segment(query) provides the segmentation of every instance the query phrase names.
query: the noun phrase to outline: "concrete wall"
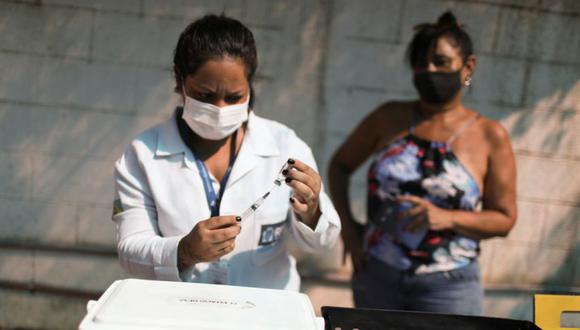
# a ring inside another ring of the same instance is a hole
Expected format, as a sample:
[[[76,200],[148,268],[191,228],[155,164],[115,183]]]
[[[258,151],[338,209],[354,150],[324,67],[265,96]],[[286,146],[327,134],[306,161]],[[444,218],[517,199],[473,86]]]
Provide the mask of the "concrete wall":
[[[291,125],[314,149],[323,175],[333,151],[362,117],[384,100],[415,98],[410,72],[404,65],[403,55],[414,24],[434,20],[444,9],[453,9],[475,39],[479,65],[466,101],[483,114],[500,121],[509,129],[517,155],[520,218],[510,237],[484,242],[482,262],[487,290],[486,313],[493,315],[530,319],[532,290],[580,291],[580,178],[580,81],[580,3],[573,0],[481,0],[447,1],[424,0],[308,1],[233,0],[209,1],[102,0],[98,1],[46,0],[14,1],[0,0],[0,327],[73,328],[84,314],[86,299],[103,291],[113,280],[125,277],[114,255],[114,227],[110,220],[112,193],[111,166],[134,135],[168,116],[177,101],[172,92],[171,57],[179,32],[191,21],[207,12],[225,12],[247,23],[256,36],[259,52],[257,113]],[[323,281],[314,276],[305,279],[304,290],[310,293],[316,304],[351,305],[344,269],[337,269],[339,249],[322,267],[332,272]],[[364,219],[364,169],[354,178],[352,195],[356,214]],[[303,262],[310,275],[317,272],[306,257]]]

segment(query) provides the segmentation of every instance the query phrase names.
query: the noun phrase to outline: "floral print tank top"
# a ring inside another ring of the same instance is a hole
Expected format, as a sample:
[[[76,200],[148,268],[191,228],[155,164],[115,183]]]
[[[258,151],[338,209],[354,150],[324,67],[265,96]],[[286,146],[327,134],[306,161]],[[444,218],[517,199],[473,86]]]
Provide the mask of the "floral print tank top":
[[[368,176],[367,210],[369,219],[365,233],[365,250],[368,254],[394,268],[419,273],[430,273],[455,269],[465,266],[474,261],[479,253],[479,242],[449,230],[435,231],[425,228],[416,232],[409,232],[403,229],[413,219],[397,219],[398,214],[410,208],[411,204],[395,201],[397,196],[412,195],[422,198],[441,208],[459,210],[478,211],[481,207],[481,193],[475,180],[454,154],[451,147],[452,143],[462,131],[478,119],[479,114],[472,118],[446,142],[426,140],[416,136],[412,124],[409,134],[397,140],[378,152],[369,169]]]

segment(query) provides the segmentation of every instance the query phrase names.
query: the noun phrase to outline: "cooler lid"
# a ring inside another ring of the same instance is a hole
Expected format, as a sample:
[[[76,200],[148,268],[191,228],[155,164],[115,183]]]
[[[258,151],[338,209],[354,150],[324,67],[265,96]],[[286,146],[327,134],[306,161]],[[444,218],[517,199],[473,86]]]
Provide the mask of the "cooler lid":
[[[290,291],[220,285],[127,279],[115,282],[99,300],[95,307],[91,309],[81,324],[79,329],[130,329],[134,328],[149,329],[153,328],[160,329],[241,329],[316,329],[315,317],[311,303],[306,295]]]

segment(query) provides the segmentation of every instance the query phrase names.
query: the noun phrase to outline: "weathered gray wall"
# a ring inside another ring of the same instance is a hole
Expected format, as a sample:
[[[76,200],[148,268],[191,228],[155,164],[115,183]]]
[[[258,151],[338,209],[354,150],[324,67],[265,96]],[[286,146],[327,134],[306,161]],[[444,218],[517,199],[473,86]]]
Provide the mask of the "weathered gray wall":
[[[484,243],[482,261],[487,290],[486,309],[488,314],[529,319],[531,309],[530,290],[580,290],[580,177],[580,62],[580,2],[572,0],[491,0],[437,1],[433,0],[299,1],[238,0],[207,1],[103,0],[98,1],[46,0],[14,1],[0,0],[0,327],[73,328],[84,314],[85,292],[101,292],[115,279],[125,277],[114,256],[114,227],[110,220],[112,192],[111,167],[133,135],[167,117],[177,101],[172,93],[171,56],[178,34],[192,20],[207,12],[225,12],[249,25],[258,40],[259,58],[257,113],[291,125],[314,149],[323,175],[332,153],[361,118],[384,100],[415,98],[410,71],[404,66],[403,55],[414,24],[433,20],[447,8],[453,9],[474,37],[479,61],[474,83],[466,98],[469,104],[484,114],[500,121],[509,129],[517,155],[520,217],[517,226],[507,239],[494,239]],[[346,283],[330,288],[308,279],[304,285],[317,304],[350,305]],[[364,169],[355,177],[352,193],[356,215],[364,218]],[[323,267],[332,269],[338,266],[338,251]],[[38,287],[39,291],[18,290],[14,287]]]

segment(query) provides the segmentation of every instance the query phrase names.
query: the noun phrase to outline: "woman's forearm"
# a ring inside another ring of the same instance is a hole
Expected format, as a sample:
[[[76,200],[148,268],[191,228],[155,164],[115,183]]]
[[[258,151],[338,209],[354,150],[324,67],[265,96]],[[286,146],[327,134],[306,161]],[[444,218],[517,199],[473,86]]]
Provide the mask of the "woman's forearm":
[[[505,237],[511,230],[515,222],[515,218],[509,216],[499,211],[491,210],[484,210],[480,212],[453,210],[449,212],[451,219],[453,230],[458,233],[467,237],[480,240],[495,237]]]
[[[339,215],[344,230],[348,230],[351,226],[351,221],[354,219],[350,208],[349,193],[350,179],[351,172],[342,166],[335,160],[332,160],[329,169],[329,189],[332,200]]]

